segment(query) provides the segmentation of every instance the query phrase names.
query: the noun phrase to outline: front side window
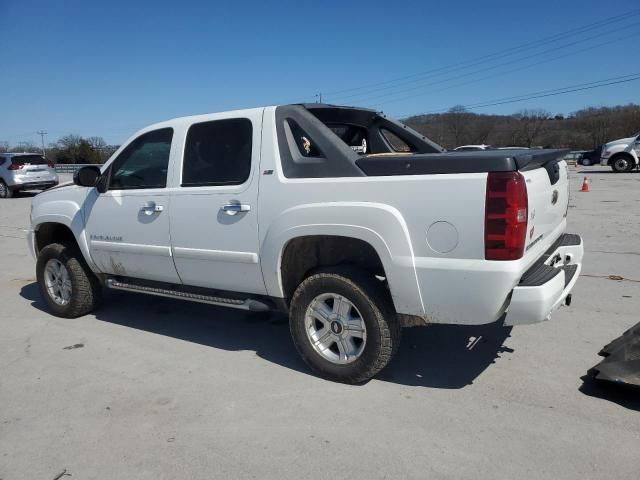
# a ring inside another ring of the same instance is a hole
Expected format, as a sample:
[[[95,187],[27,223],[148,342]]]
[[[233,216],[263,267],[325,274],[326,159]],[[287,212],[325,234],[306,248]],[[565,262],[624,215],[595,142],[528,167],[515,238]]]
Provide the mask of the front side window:
[[[160,188],[166,187],[167,175],[173,131],[170,127],[143,134],[128,145],[112,164],[109,189],[114,190]]]
[[[205,122],[192,125],[187,134],[184,156],[181,186],[185,187],[239,185],[245,182],[249,177],[251,169],[252,141],[252,122],[246,118],[237,118]]]

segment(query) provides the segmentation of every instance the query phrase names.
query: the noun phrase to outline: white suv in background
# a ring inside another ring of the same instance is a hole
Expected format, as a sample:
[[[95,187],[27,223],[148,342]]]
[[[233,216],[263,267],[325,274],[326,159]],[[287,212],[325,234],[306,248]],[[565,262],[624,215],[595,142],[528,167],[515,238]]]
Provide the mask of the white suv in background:
[[[33,153],[0,153],[0,198],[11,198],[15,192],[22,190],[48,189],[59,184],[58,176],[52,163],[47,161],[42,155]]]

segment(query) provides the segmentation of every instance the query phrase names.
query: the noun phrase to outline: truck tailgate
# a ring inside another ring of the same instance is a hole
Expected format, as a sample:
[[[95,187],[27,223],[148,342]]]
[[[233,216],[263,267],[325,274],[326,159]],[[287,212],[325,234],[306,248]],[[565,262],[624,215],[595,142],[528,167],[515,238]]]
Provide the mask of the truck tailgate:
[[[520,173],[525,177],[528,199],[528,215],[527,236],[525,244],[525,256],[539,257],[545,250],[562,232],[560,227],[566,218],[569,198],[569,190],[567,164],[563,161],[558,162],[553,160],[542,166],[531,169],[525,169]]]

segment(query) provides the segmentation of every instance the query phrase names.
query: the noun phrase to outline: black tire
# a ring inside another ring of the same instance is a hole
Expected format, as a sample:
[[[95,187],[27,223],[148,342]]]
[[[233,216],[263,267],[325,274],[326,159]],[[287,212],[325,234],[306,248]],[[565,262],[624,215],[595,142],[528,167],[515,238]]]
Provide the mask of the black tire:
[[[620,155],[611,160],[611,166],[612,170],[616,173],[630,173],[635,167],[634,159],[626,155]]]
[[[583,166],[591,166],[591,160],[589,159],[584,159],[581,161]]]
[[[94,310],[101,300],[102,294],[102,288],[99,282],[86,263],[81,253],[75,245],[51,244],[42,249],[39,253],[36,266],[37,281],[42,296],[53,314],[65,318],[76,318],[87,314]],[[61,305],[54,300],[45,283],[45,269],[48,262],[53,259],[57,260],[67,269],[71,284],[71,295],[68,303]]]
[[[387,366],[398,349],[401,338],[401,328],[388,292],[381,282],[371,275],[356,269],[336,268],[314,274],[306,278],[296,289],[290,304],[290,328],[295,347],[307,365],[320,376],[330,380],[351,384],[357,384],[367,381]],[[354,362],[346,364],[337,364],[328,360],[319,354],[313,347],[305,329],[305,317],[307,309],[315,298],[326,293],[337,294],[349,300],[357,309],[366,327],[366,340],[361,354]]]
[[[2,180],[0,180],[0,198],[6,199],[11,198],[13,197],[13,193],[15,193],[10,189],[9,189],[5,182]]]

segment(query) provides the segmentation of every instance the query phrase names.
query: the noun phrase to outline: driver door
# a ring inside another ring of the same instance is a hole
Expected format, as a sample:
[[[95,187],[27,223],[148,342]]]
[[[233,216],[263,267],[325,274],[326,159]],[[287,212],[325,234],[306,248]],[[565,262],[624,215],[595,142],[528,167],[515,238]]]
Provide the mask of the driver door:
[[[166,188],[172,149],[173,129],[165,128],[144,133],[129,144],[110,165],[105,172],[108,189],[105,193],[99,193],[95,188],[85,207],[85,226],[91,257],[102,273],[121,276],[175,283],[180,283],[171,254],[169,227],[169,196]]]

